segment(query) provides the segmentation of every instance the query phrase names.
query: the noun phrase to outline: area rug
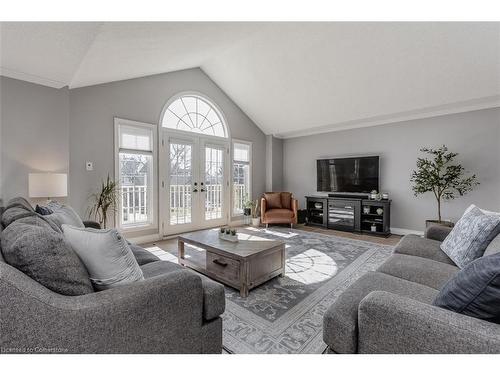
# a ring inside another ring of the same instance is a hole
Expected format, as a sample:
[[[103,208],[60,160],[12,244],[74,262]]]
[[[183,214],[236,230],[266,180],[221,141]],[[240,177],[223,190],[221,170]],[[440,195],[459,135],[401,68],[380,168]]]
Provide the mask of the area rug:
[[[239,230],[249,235],[269,239],[279,239],[285,241],[287,257],[285,277],[278,277],[252,290],[247,298],[240,297],[237,290],[226,287],[226,310],[223,316],[223,345],[225,350],[231,353],[321,353],[327,348],[322,339],[322,319],[326,310],[346,288],[362,275],[377,268],[391,253],[394,247],[336,236],[285,228],[275,227],[268,229],[247,227]]]

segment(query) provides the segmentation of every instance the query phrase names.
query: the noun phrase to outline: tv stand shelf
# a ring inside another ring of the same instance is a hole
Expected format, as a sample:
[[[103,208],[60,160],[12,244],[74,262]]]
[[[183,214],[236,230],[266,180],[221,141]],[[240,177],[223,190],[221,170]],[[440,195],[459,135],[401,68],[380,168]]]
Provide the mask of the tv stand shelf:
[[[365,196],[342,194],[336,194],[333,196],[306,196],[307,221],[307,225],[316,226],[331,229],[377,235],[386,237],[390,235],[390,212],[391,200],[373,200],[369,199]]]

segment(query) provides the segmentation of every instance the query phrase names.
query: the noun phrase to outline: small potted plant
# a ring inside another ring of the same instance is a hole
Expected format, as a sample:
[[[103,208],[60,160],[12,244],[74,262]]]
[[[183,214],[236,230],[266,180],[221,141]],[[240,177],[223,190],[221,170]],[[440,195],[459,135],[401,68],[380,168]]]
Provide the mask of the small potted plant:
[[[251,216],[252,208],[252,204],[254,203],[250,200],[247,200],[243,205],[243,215],[246,216]]]
[[[256,200],[252,201],[251,205],[252,225],[253,226],[257,227],[260,226],[259,208],[260,208],[259,200],[257,198]]]
[[[452,222],[442,220],[441,211],[442,200],[454,200],[457,196],[462,196],[471,191],[479,184],[475,174],[468,175],[463,166],[459,164],[455,164],[454,159],[459,153],[449,152],[447,147],[444,145],[437,149],[423,148],[419,151],[425,152],[433,157],[429,159],[423,158],[417,158],[417,169],[413,171],[410,180],[413,184],[412,188],[415,196],[428,192],[432,192],[437,202],[437,212],[438,220],[426,220],[426,226],[437,224],[448,226],[453,226]]]

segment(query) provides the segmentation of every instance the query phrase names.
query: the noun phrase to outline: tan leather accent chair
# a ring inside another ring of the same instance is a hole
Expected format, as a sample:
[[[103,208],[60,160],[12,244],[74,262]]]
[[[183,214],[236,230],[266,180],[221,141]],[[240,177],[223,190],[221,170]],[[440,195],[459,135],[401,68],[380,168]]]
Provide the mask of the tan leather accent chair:
[[[298,200],[293,198],[292,193],[288,192],[268,192],[270,193],[265,193],[261,199],[261,221],[267,228],[269,224],[290,224],[290,228],[294,226],[292,225],[297,223]]]

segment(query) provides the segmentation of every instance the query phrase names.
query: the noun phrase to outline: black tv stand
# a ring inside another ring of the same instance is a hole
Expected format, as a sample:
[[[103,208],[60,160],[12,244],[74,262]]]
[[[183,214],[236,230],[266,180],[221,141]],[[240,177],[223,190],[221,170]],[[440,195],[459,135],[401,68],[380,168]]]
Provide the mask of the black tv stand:
[[[348,194],[334,194],[336,195],[310,196],[306,196],[307,218],[307,225],[316,226],[331,229],[377,235],[386,237],[390,235],[390,214],[391,200],[375,200],[367,199],[366,195],[359,197]]]

